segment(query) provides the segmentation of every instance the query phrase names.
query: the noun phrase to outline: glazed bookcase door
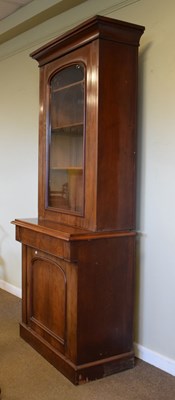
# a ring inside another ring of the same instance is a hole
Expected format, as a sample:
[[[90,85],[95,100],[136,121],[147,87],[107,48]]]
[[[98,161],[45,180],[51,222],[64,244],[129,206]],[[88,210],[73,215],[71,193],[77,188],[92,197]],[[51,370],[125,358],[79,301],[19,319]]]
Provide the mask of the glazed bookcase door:
[[[98,43],[91,45],[87,45],[82,49],[66,55],[42,67],[40,74],[40,125],[39,178],[39,217],[61,223],[90,229],[94,223],[96,210],[95,206],[96,202],[96,186],[95,182],[96,176],[97,128],[98,109],[97,105],[98,71],[96,64],[96,60],[98,52]]]
[[[47,206],[64,211],[83,215],[84,201],[84,133],[85,129],[84,125],[85,117],[85,67],[82,63],[74,63],[61,69],[53,75],[50,81],[50,117],[48,141],[49,156],[48,175],[48,191]]]

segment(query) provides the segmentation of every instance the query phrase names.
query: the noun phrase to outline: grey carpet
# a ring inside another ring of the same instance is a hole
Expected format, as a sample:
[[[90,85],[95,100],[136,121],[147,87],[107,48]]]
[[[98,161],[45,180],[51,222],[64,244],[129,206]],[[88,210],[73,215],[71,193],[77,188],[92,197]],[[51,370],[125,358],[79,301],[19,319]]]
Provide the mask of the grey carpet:
[[[79,386],[75,386],[71,383],[26,343],[19,337],[19,325],[21,310],[21,300],[14,296],[0,289],[0,384],[2,392],[1,395],[2,400],[95,400],[175,400],[175,378],[144,362],[137,360],[135,368],[103,379]]]

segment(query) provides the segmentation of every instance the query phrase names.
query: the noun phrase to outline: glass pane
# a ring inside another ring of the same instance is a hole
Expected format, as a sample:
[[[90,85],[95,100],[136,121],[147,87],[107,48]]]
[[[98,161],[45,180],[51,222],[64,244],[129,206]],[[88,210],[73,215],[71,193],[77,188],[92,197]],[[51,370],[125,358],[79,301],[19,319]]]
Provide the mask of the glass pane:
[[[79,83],[74,85],[52,93],[51,102],[52,103],[51,116],[52,128],[56,128],[72,124],[76,124],[82,122],[83,118],[84,106],[84,83]]]
[[[50,105],[51,125],[49,139],[49,171],[48,194],[48,206],[68,212],[82,214],[84,202],[84,91],[84,66],[81,64],[75,64],[60,71],[51,79],[50,88]]]
[[[54,90],[63,88],[65,86],[69,85],[73,83],[79,82],[84,80],[84,66],[80,64],[75,64],[71,66],[62,70],[52,78],[51,82],[51,86],[53,89]]]

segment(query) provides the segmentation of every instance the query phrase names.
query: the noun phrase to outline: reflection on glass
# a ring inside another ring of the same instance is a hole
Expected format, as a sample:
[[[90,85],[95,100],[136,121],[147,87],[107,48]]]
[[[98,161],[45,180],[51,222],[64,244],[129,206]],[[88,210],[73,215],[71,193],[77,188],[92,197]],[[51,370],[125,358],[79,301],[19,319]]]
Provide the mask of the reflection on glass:
[[[83,213],[84,195],[84,161],[83,157],[84,139],[84,95],[85,91],[84,84],[84,68],[83,64],[74,64],[59,71],[52,78],[50,84],[50,113],[51,117],[50,124],[51,124],[49,140],[49,171],[48,194],[48,206],[63,210],[64,211],[81,214]]]

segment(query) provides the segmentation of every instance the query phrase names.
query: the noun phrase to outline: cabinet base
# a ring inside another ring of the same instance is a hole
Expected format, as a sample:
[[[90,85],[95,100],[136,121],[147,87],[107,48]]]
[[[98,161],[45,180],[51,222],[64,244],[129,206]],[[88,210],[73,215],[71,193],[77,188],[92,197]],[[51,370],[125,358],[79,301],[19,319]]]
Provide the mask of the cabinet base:
[[[30,328],[22,323],[20,325],[20,336],[48,361],[56,368],[74,384],[77,385],[108,376],[124,370],[129,369],[134,367],[134,354],[132,351],[100,360],[95,361],[88,363],[80,365],[76,365],[66,358],[66,357],[56,350]]]

